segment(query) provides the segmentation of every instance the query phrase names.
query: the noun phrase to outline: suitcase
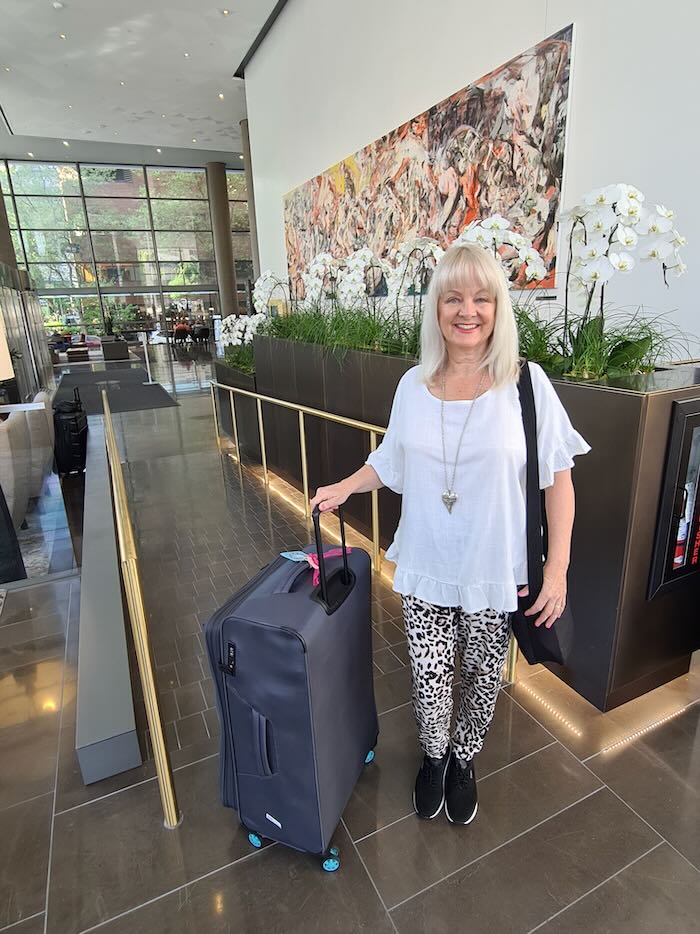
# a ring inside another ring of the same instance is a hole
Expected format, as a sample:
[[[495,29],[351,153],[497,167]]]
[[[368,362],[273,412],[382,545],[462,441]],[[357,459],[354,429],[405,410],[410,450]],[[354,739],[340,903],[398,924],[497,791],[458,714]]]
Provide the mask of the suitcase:
[[[267,566],[212,616],[205,626],[207,649],[216,690],[221,730],[221,797],[224,805],[235,809],[252,845],[259,848],[266,837],[298,850],[320,855],[323,869],[334,872],[340,865],[339,851],[330,842],[362,769],[373,760],[378,728],[373,682],[371,619],[371,563],[367,553],[359,549],[346,550],[344,519],[340,511],[342,557],[324,559],[319,514],[315,509],[313,518],[316,544],[304,550],[319,554],[319,585],[314,587],[311,567],[280,557]]]
[[[56,471],[59,475],[84,471],[86,464],[87,440],[88,425],[87,416],[83,408],[77,386],[74,390],[74,400],[55,403],[54,408],[54,418],[55,438],[54,447],[55,453]]]

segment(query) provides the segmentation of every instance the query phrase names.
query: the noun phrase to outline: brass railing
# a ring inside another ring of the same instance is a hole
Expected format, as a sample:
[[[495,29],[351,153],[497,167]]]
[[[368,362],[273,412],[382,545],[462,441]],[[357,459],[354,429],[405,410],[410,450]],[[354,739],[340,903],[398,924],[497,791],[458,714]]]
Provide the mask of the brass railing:
[[[116,521],[120,562],[144,699],[164,817],[165,826],[171,829],[179,824],[180,818],[175,791],[172,771],[158,699],[139,565],[122,466],[113,426],[107,394],[103,389],[104,426]]]
[[[216,433],[219,443],[221,438],[215,389],[228,391],[233,433],[233,438],[238,464],[241,465],[241,457],[237,418],[235,410],[234,395],[239,395],[256,400],[258,428],[264,481],[267,487],[269,482],[262,402],[298,412],[299,420],[299,439],[301,459],[304,512],[306,519],[310,517],[308,470],[306,445],[305,416],[313,416],[331,422],[363,431],[369,434],[370,450],[376,451],[378,435],[385,435],[387,429],[380,426],[258,393],[212,381],[210,386]],[[379,535],[379,512],[378,491],[374,490],[371,495],[372,565],[375,572],[381,572],[381,553]],[[509,683],[514,681],[517,659],[517,644],[512,636],[506,666],[506,679]]]

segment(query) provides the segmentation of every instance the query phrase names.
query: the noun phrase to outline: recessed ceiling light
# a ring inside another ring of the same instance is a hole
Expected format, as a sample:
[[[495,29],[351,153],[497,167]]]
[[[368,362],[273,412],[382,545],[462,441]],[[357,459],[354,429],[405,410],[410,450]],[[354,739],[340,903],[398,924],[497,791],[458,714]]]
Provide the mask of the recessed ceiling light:
[[[27,152],[27,156],[31,158],[34,158],[34,156],[33,152]]]
[[[53,5],[54,9],[59,10],[63,8],[64,7],[64,3],[59,0],[53,0],[52,7]]]
[[[70,105],[67,105],[68,109],[73,109],[72,105],[68,104]]]
[[[114,131],[113,135],[116,136],[118,135],[118,131]]]
[[[225,16],[231,15],[230,14],[231,11],[227,9],[223,9],[221,13]]]
[[[162,113],[164,114],[161,114],[161,118],[166,118],[166,114]]]
[[[240,156],[239,154],[239,159],[243,160],[244,158],[245,157],[241,154]]]
[[[64,146],[69,147],[69,142],[65,140],[62,141]]]
[[[224,94],[220,92],[218,96],[220,100],[224,100]]]
[[[67,38],[66,34],[61,33],[60,35],[59,33],[59,38],[63,40],[66,40]]]
[[[196,138],[192,138],[192,142],[195,143],[197,143],[197,139]]]
[[[162,151],[162,149],[160,148],[156,148],[156,152],[159,153],[163,152]]]
[[[4,70],[7,72],[9,72],[11,71],[11,67],[9,66],[4,66]]]
[[[120,86],[125,86],[126,82],[124,81],[120,81]]]
[[[184,57],[189,57],[189,52],[184,52]]]

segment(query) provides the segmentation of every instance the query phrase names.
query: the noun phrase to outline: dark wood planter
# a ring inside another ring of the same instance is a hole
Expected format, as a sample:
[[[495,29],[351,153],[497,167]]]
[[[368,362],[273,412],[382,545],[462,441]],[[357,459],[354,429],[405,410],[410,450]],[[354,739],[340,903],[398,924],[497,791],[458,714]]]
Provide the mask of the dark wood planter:
[[[573,473],[577,499],[568,596],[576,623],[576,636],[569,668],[555,672],[600,710],[609,710],[689,671],[691,653],[700,646],[698,611],[700,604],[700,573],[675,590],[647,600],[648,588],[674,402],[700,398],[700,369],[673,369],[648,375],[598,383],[554,380],[554,386],[574,425],[591,445],[591,453],[578,459]]]
[[[258,431],[256,401],[236,394],[234,401],[241,454],[245,457],[259,463],[261,459],[261,454]],[[221,384],[256,392],[256,378],[233,368],[219,360],[214,360],[215,380]],[[233,431],[230,404],[230,394],[224,390],[217,388],[217,403],[222,431],[233,439]]]
[[[332,351],[322,346],[256,336],[254,345],[258,391],[325,411],[382,426],[387,425],[395,388],[402,375],[414,364],[413,360],[354,350]],[[363,431],[313,418],[306,418],[309,483],[312,490],[345,477],[361,467],[369,452],[369,437]],[[300,490],[302,486],[297,415],[266,404],[264,411],[269,466]],[[400,499],[390,491],[383,489],[380,493],[380,537],[382,546],[386,548],[392,540],[400,514]],[[348,503],[347,516],[360,531],[371,537],[371,503],[369,497],[355,497]]]

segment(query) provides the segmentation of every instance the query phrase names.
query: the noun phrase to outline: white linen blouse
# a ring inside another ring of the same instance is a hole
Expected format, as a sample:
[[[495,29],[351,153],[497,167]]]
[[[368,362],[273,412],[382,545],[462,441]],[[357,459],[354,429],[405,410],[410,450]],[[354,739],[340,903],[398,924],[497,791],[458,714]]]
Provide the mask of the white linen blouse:
[[[386,558],[396,564],[393,589],[439,607],[459,607],[470,613],[490,608],[500,612],[513,612],[517,607],[517,589],[527,581],[525,474],[526,446],[517,384],[490,389],[474,401],[446,401],[445,406],[445,439],[448,479],[452,474],[457,444],[469,406],[475,406],[463,440],[453,488],[459,498],[449,514],[441,499],[445,486],[440,420],[440,400],[428,390],[418,365],[404,374],[395,392],[389,424],[383,441],[367,460],[384,485],[403,496],[400,522]],[[573,456],[587,453],[591,448],[575,430],[552,385],[540,366],[530,363],[536,410],[540,488],[552,486],[555,472],[573,467]]]

